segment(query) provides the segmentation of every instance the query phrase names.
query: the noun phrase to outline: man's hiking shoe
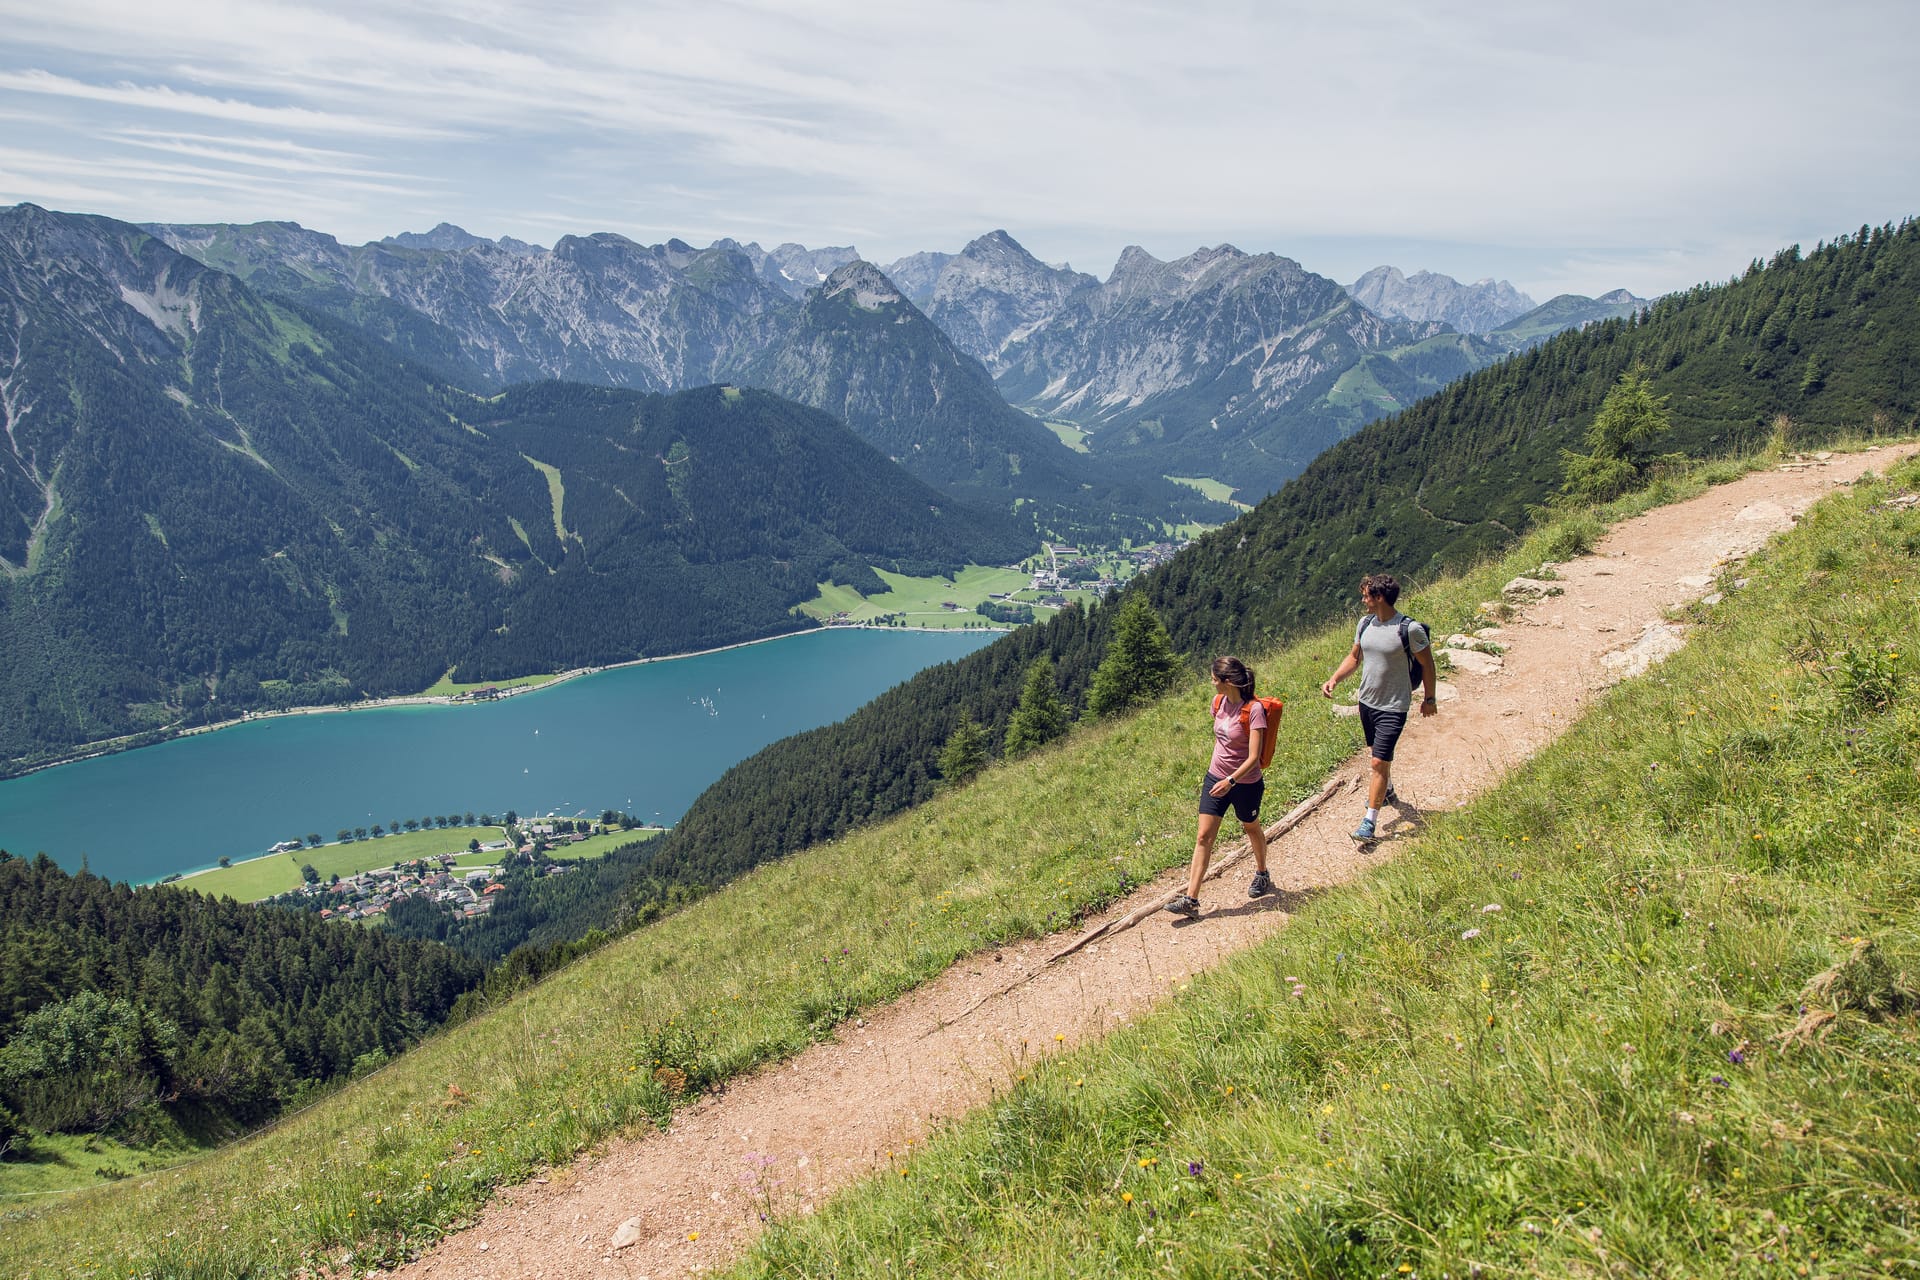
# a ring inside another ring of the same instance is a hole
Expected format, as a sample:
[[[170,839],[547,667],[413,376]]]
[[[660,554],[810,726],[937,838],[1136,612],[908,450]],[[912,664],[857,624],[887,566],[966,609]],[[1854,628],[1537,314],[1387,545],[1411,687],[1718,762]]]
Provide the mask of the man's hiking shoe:
[[[1397,807],[1409,807],[1401,798],[1393,787],[1389,785],[1386,790],[1384,798],[1385,803],[1393,805]]]
[[[1200,903],[1194,898],[1185,894],[1180,894],[1168,903],[1164,909],[1168,912],[1190,918],[1198,916],[1200,909]]]
[[[1375,821],[1370,819],[1363,819],[1351,834],[1352,839],[1359,842],[1371,842],[1377,838]]]
[[[1267,870],[1257,871],[1248,887],[1248,897],[1255,898],[1274,892],[1274,885]]]

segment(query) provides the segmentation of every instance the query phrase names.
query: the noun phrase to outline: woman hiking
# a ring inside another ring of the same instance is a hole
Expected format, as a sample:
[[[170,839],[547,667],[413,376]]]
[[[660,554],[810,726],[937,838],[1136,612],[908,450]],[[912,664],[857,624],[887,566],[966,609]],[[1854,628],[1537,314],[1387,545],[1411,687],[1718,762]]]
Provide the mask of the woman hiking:
[[[1272,732],[1265,705],[1255,696],[1255,675],[1239,658],[1224,655],[1215,659],[1211,669],[1215,694],[1211,705],[1215,743],[1200,793],[1197,841],[1190,868],[1188,890],[1168,904],[1165,910],[1192,918],[1200,912],[1198,897],[1222,820],[1230,806],[1243,827],[1257,867],[1247,894],[1254,898],[1274,891],[1267,867],[1267,841],[1258,817],[1265,786],[1260,763],[1265,736]]]

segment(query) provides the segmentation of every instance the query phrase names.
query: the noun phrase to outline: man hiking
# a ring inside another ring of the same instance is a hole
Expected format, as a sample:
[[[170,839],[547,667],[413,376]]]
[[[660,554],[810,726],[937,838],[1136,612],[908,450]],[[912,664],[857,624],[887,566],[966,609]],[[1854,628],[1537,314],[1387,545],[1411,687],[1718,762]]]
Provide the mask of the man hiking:
[[[1436,672],[1426,626],[1397,612],[1396,603],[1401,586],[1390,574],[1371,574],[1363,579],[1359,590],[1366,613],[1357,626],[1353,648],[1321,688],[1323,696],[1332,699],[1336,687],[1357,669],[1362,672],[1357,699],[1364,737],[1371,754],[1367,808],[1363,820],[1351,834],[1356,842],[1374,841],[1379,810],[1384,803],[1401,804],[1390,783],[1395,747],[1412,709],[1415,672],[1423,685],[1420,711],[1423,717],[1437,713]]]

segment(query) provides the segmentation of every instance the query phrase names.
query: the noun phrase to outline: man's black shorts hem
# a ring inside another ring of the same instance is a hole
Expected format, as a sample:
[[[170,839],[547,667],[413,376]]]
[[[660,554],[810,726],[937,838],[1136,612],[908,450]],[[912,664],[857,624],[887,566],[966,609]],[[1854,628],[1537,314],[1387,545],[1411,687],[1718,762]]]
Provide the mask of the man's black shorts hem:
[[[1253,782],[1236,782],[1225,796],[1214,796],[1211,789],[1222,779],[1208,772],[1204,777],[1199,798],[1199,815],[1224,816],[1231,806],[1241,824],[1257,823],[1265,786],[1264,778]]]
[[[1388,762],[1393,760],[1395,747],[1406,726],[1408,717],[1406,712],[1377,709],[1360,702],[1359,711],[1364,736],[1373,758]]]

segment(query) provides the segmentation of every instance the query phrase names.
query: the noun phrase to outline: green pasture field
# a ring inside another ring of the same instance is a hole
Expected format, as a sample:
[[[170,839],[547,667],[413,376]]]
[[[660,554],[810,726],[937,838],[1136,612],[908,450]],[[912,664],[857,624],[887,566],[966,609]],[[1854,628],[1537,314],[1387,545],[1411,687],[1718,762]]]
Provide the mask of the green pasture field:
[[[1196,490],[1206,497],[1216,501],[1229,503],[1243,511],[1252,509],[1248,504],[1235,501],[1232,495],[1237,491],[1234,486],[1206,477],[1190,477],[1164,476],[1167,480]]]
[[[1042,422],[1067,447],[1077,452],[1087,454],[1092,451],[1086,442],[1091,433],[1075,423],[1060,419],[1042,418]]]
[[[454,670],[450,668],[434,685],[422,691],[420,696],[449,697],[491,686],[500,689],[540,686],[560,678],[560,673],[539,674],[498,680],[466,683],[455,683],[451,678]]]
[[[954,577],[909,577],[876,568],[876,572],[888,586],[887,592],[866,598],[849,587],[826,583],[820,584],[820,594],[796,609],[822,621],[844,611],[857,621],[871,620],[887,614],[903,614],[905,626],[958,628],[985,623],[985,619],[972,610],[992,594],[1014,592],[1026,586],[1031,577],[1022,570],[969,565]],[[958,612],[941,607],[947,600],[961,605]]]
[[[1331,1275],[1483,1275],[1776,1274],[1763,1250],[1836,1277],[1914,1265],[1920,1049],[1904,975],[1919,972],[1920,661],[1903,645],[1920,625],[1914,592],[1849,590],[1867,564],[1890,580],[1920,560],[1920,512],[1889,507],[1884,483],[1835,498],[1749,568],[1754,585],[1701,612],[1694,647],[1608,696],[1569,737],[1464,813],[1435,813],[1399,856],[1363,880],[1300,903],[1291,929],[1191,986],[1168,1010],[1054,1065],[934,1140],[910,1169],[836,1197],[810,1218],[775,1221],[743,1271],[784,1274],[1035,1274],[1308,1272]],[[908,813],[755,870],[738,884],[623,938],[256,1137],[165,1172],[0,1209],[0,1274],[228,1277],[388,1264],[472,1217],[494,1192],[674,1110],[652,1068],[681,1070],[697,1092],[793,1052],[975,951],[1059,928],[1189,857],[1192,774],[1209,747],[1205,688],[1192,679],[1137,715],[1092,724]],[[1589,545],[1601,525],[1592,515],[1545,527],[1499,560],[1405,602],[1441,632],[1465,628],[1508,577]],[[1303,693],[1295,698],[1268,782],[1276,812],[1308,794],[1358,745],[1358,727]],[[1311,690],[1348,646],[1344,623],[1257,659],[1264,688]],[[1829,1040],[1787,1043],[1812,974],[1839,964],[1828,993],[1847,1002]],[[1649,507],[1740,471],[1731,463],[1633,500]],[[1867,937],[1888,963],[1847,960]]]

